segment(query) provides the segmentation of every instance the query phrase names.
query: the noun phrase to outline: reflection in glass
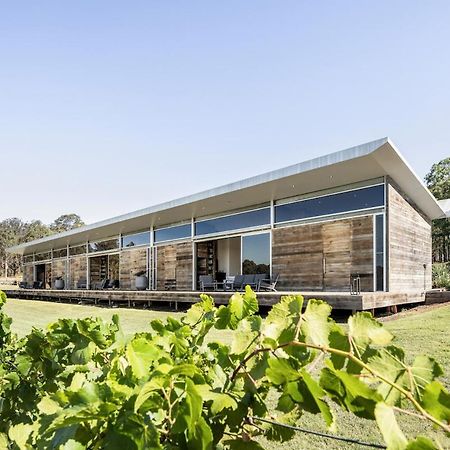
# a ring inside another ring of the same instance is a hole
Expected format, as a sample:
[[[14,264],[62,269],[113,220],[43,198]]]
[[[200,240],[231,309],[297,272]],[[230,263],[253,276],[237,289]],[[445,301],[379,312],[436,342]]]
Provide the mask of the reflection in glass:
[[[23,263],[25,264],[29,263],[32,263],[34,259],[33,255],[27,255],[23,256]]]
[[[41,253],[36,253],[35,256],[35,261],[40,261],[47,260],[51,259],[51,252],[45,252]]]
[[[106,241],[93,242],[89,242],[88,247],[88,249],[89,253],[102,251],[106,251],[116,249],[119,247],[119,242],[118,238],[114,238],[116,239],[104,240]]]
[[[275,206],[275,222],[277,223],[339,213],[384,206],[384,185],[379,185],[340,193],[332,194],[316,198],[308,199],[286,204],[279,205]]]
[[[384,219],[383,215],[376,215],[375,218],[375,227],[376,245],[375,243],[376,251],[376,291],[384,291]]]
[[[267,274],[269,277],[270,271],[270,233],[264,233],[260,234],[252,235],[242,237],[242,274]]]
[[[64,249],[53,250],[53,257],[54,259],[59,258],[63,258],[67,256],[67,248],[62,248]]]
[[[173,240],[185,238],[189,238],[191,235],[191,223],[186,224],[158,229],[154,231],[154,242],[160,242]]]
[[[142,232],[128,235],[122,237],[122,247],[125,248],[133,247],[137,246],[148,245],[150,244],[150,231],[144,231],[146,232]]]
[[[86,253],[86,245],[84,244],[82,245],[81,245],[69,247],[69,256],[81,255],[82,254]]]
[[[270,224],[270,207],[261,209],[239,213],[227,216],[195,222],[195,235],[204,235],[228,231],[231,230],[241,229]]]

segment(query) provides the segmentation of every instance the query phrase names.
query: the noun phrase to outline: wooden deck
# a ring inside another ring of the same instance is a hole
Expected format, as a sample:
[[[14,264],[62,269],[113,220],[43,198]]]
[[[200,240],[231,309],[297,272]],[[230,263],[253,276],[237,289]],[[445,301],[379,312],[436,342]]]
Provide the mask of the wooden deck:
[[[45,290],[19,289],[5,291],[8,297],[13,298],[52,301],[57,301],[83,302],[106,306],[150,307],[154,304],[164,304],[177,310],[179,306],[185,308],[199,300],[200,291],[143,291],[109,290]],[[412,303],[421,303],[425,302],[425,296],[420,293],[415,294],[411,293],[368,292],[355,295],[351,295],[347,292],[301,292],[306,300],[317,298],[328,302],[334,309],[356,311],[367,310]],[[295,292],[258,292],[259,305],[270,306],[278,302],[283,295],[293,294]],[[231,293],[227,292],[216,291],[206,293],[213,296],[216,304],[227,304]]]

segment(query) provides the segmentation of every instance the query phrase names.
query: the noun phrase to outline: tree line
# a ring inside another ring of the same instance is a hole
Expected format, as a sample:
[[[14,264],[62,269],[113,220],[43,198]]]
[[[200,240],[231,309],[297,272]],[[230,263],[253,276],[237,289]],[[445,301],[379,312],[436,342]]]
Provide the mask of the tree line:
[[[442,160],[431,167],[430,171],[425,177],[425,179],[427,186],[437,200],[450,199],[450,157]],[[433,220],[432,229],[433,253],[433,262],[450,262],[450,219],[446,218]]]
[[[7,218],[0,222],[0,273],[4,276],[16,276],[20,273],[21,265],[21,256],[7,253],[6,248],[17,245],[57,233],[70,230],[85,225],[79,215],[73,213],[61,215],[50,224],[46,224],[39,220],[32,220],[28,222],[16,217],[12,218]]]

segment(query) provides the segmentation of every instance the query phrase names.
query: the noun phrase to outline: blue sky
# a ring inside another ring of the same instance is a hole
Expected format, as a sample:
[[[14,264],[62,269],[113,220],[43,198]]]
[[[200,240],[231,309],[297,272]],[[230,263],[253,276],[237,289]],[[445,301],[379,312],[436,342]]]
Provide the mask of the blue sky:
[[[48,223],[61,214],[75,211],[88,223],[158,203],[385,136],[391,137],[420,177],[427,172],[432,163],[450,155],[450,2],[446,1],[228,1],[102,1],[50,2],[42,0],[38,2],[0,2],[0,147],[3,187],[0,218],[16,216],[26,219],[39,218]]]

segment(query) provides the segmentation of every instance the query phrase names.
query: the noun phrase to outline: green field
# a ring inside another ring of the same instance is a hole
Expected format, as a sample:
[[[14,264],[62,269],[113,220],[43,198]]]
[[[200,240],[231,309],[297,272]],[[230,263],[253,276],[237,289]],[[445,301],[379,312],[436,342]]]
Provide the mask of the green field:
[[[5,306],[5,312],[13,318],[13,330],[22,336],[29,332],[33,326],[42,328],[61,317],[79,318],[89,316],[98,316],[108,319],[114,314],[119,314],[125,333],[148,330],[150,320],[157,318],[165,318],[168,314],[181,317],[182,313],[118,308],[109,309],[97,307],[33,301],[9,299]],[[412,357],[418,354],[431,355],[440,362],[446,374],[442,381],[450,388],[450,334],[448,330],[450,322],[450,306],[425,308],[409,312],[393,320],[386,321],[385,326],[396,336],[394,341]],[[338,430],[337,434],[370,442],[382,443],[381,437],[374,423],[338,412]],[[266,448],[279,450],[290,449],[357,449],[361,446],[316,437],[299,432],[294,440],[284,444],[264,442]],[[438,436],[443,448],[450,448],[450,439],[435,433],[431,427],[410,416],[402,416],[400,420],[405,433],[411,437],[419,433]],[[309,429],[325,431],[321,421],[313,415],[305,415],[298,425]],[[228,340],[225,333],[214,330],[211,336],[211,340]]]

